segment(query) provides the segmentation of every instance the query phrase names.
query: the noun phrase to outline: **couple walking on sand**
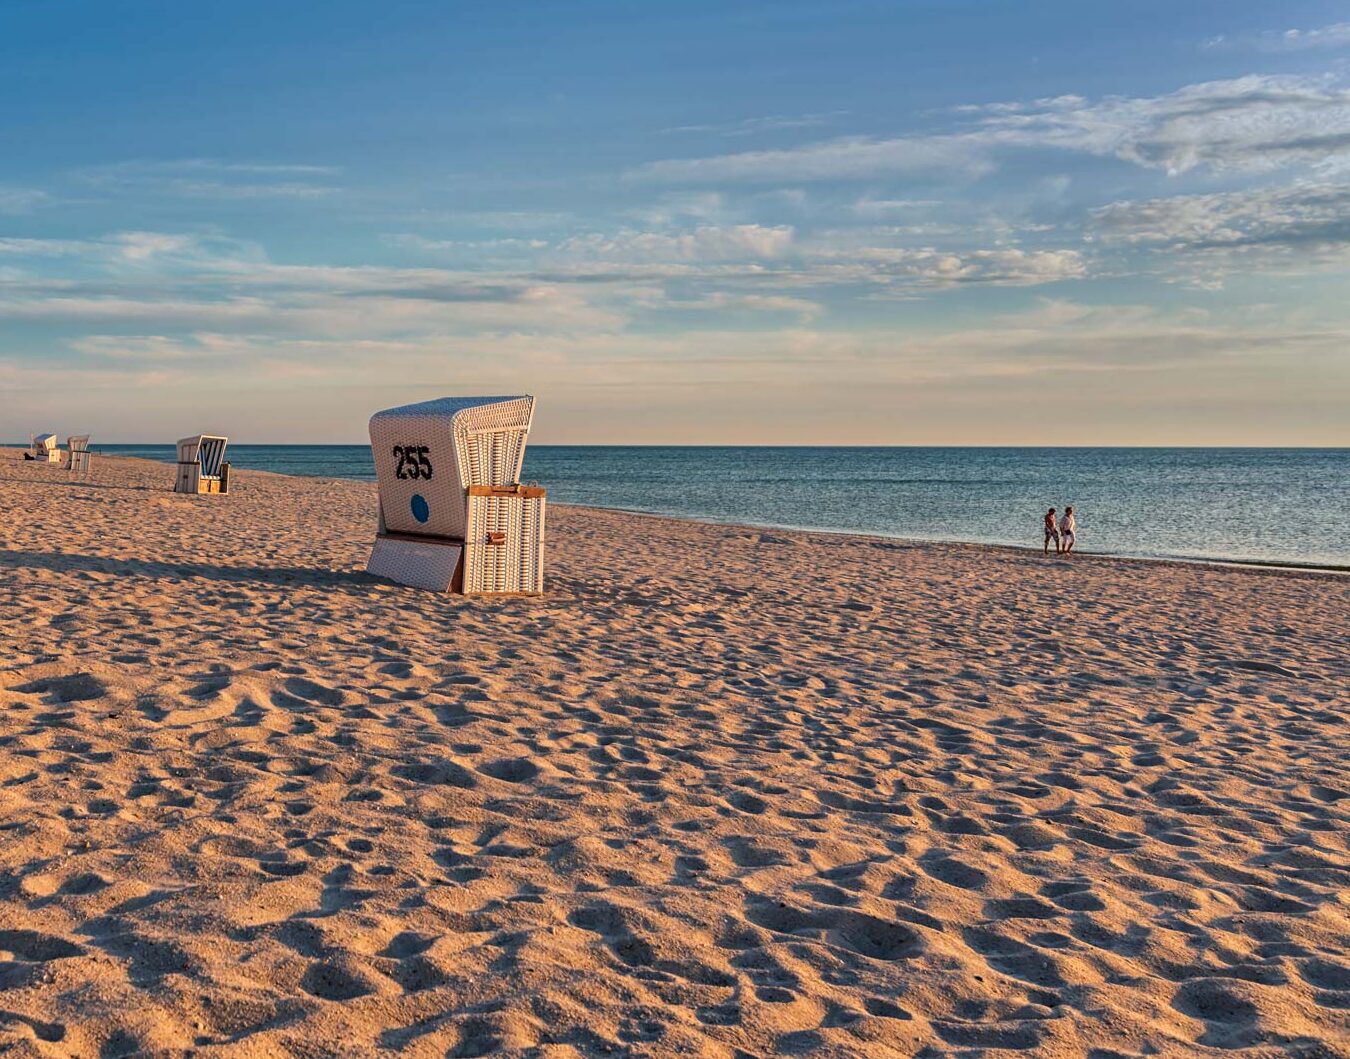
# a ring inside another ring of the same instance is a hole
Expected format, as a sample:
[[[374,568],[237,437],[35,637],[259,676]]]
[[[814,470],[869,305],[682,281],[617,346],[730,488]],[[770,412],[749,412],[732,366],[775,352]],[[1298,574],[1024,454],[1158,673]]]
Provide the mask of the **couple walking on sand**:
[[[1044,554],[1048,554],[1050,545],[1053,539],[1057,554],[1067,554],[1072,553],[1076,539],[1076,520],[1073,507],[1067,506],[1061,519],[1056,520],[1056,509],[1052,506],[1047,512],[1044,519]]]

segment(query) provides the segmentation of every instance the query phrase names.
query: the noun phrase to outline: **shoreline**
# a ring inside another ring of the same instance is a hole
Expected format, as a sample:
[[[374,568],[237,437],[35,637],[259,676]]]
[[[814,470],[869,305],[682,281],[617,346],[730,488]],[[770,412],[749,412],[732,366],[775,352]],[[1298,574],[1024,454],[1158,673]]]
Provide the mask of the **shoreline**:
[[[552,501],[550,506],[564,506],[650,518],[666,518],[689,523],[797,533],[816,533],[834,536],[892,541],[908,544],[983,548],[1039,555],[1034,546],[1001,541],[916,537],[896,533],[782,523],[760,522],[732,518],[722,519],[706,514],[689,514],[607,505]],[[1098,560],[1223,567],[1291,573],[1308,573],[1341,576],[1350,575],[1350,564],[1323,563],[1292,560],[1248,558],[1226,556],[1150,554],[1080,550],[1073,555]],[[363,483],[374,486],[374,479],[307,475],[240,467],[235,469],[302,480]],[[172,467],[172,462],[107,452],[96,454],[101,458],[143,461]]]
[[[718,519],[708,516],[696,516],[629,508],[558,502],[563,506],[648,518],[667,519],[701,525],[758,530],[772,530],[801,534],[817,534],[844,538],[893,542],[915,546],[954,547],[1004,551],[1047,559],[1064,559],[1055,553],[1044,556],[1032,546],[1001,542],[918,537],[854,530]],[[1307,563],[1297,561],[1163,555],[1146,555],[1076,550],[1072,556],[1095,560],[1210,567],[1231,567],[1280,573],[1309,573],[1342,576],[1350,573],[1350,565]]]

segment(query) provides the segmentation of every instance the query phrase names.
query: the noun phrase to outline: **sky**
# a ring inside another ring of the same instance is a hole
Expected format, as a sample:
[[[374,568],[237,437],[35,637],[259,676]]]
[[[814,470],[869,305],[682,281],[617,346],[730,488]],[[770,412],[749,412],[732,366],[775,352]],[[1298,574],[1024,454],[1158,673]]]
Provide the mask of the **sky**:
[[[243,442],[362,442],[374,410],[443,395],[529,392],[539,397],[534,440],[547,443],[698,444],[1350,445],[1350,10],[1342,3],[1133,3],[816,0],[477,1],[6,0],[0,4],[0,438],[92,432],[95,442],[167,441],[206,430]]]

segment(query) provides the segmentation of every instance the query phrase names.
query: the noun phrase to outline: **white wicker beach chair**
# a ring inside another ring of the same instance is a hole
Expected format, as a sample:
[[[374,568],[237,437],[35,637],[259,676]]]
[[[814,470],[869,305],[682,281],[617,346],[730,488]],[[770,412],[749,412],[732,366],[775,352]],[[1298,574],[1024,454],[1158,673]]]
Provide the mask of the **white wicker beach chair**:
[[[57,445],[57,436],[51,432],[38,435],[30,435],[30,454],[33,459],[39,462],[54,463],[59,461],[60,455]]]
[[[182,493],[228,493],[230,466],[224,459],[228,438],[216,436],[198,435],[178,440],[177,445],[178,458],[175,491]]]
[[[89,435],[83,436],[69,436],[68,443],[66,469],[81,475],[87,475],[91,469],[92,454],[89,450]]]
[[[544,490],[518,484],[534,408],[532,396],[442,398],[385,410],[370,419],[370,433],[380,497],[380,527],[367,570],[416,587],[483,593],[532,593],[542,591]]]

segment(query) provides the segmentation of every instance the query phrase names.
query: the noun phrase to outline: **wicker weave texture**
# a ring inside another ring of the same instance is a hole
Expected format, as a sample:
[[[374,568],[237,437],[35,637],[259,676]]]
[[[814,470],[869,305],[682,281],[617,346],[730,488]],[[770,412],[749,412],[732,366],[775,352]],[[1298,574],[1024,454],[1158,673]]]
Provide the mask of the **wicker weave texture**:
[[[390,532],[460,539],[466,536],[468,514],[465,490],[469,485],[507,485],[518,481],[535,400],[525,397],[447,398],[381,411],[371,418],[369,427],[384,522]]]
[[[466,534],[463,591],[467,594],[518,593],[535,594],[543,591],[544,544],[546,499],[542,497],[502,496],[468,496],[468,530]],[[494,537],[502,543],[491,543]]]
[[[392,532],[444,538],[463,538],[466,518],[466,500],[454,459],[455,446],[452,419],[443,416],[411,414],[397,417],[377,416],[370,423],[371,444],[378,484],[380,503],[386,528]]]
[[[394,539],[381,536],[376,539],[367,567],[368,572],[408,586],[443,592],[450,590],[462,550],[459,544]]]
[[[460,478],[463,486],[480,485],[498,486],[518,483],[526,444],[527,430],[513,428],[466,432],[457,438]]]
[[[456,413],[453,420],[456,446],[456,461],[462,485],[499,486],[519,482],[528,433],[532,422],[534,398],[527,396],[504,400],[496,404],[470,406]]]

